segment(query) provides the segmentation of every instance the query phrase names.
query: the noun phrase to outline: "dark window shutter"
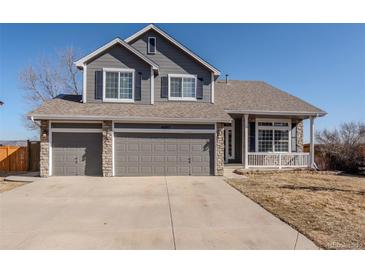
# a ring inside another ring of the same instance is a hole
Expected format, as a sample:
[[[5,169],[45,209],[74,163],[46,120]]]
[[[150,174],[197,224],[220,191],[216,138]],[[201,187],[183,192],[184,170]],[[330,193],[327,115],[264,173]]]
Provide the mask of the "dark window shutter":
[[[197,93],[196,95],[197,99],[203,99],[203,80],[202,78],[198,78],[197,81]]]
[[[95,99],[102,99],[103,95],[103,71],[95,71]]]
[[[135,99],[136,101],[140,101],[141,100],[141,96],[142,80],[142,73],[137,73],[137,75],[135,77],[135,95],[134,93]]]
[[[249,125],[249,152],[255,152],[255,142],[256,144],[255,135],[255,122],[250,122]]]
[[[291,152],[297,152],[297,139],[296,128],[297,124],[296,123],[292,123],[291,126]]]
[[[168,98],[168,78],[167,76],[163,76],[162,78],[161,76],[161,98]]]

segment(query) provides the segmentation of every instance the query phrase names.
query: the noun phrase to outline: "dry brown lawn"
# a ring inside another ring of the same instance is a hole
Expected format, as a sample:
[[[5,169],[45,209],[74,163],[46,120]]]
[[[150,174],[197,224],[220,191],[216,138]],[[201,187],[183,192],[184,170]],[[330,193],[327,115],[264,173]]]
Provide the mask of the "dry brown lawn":
[[[303,173],[296,173],[258,174],[247,175],[247,179],[230,179],[229,184],[240,191],[244,194],[315,242],[320,247],[326,249],[365,249],[365,177],[361,177],[340,175],[331,175],[316,173]]]

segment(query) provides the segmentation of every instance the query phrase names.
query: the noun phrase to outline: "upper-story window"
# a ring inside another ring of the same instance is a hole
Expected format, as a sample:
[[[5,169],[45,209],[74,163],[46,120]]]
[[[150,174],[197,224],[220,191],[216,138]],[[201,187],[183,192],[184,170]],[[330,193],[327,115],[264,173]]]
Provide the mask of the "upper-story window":
[[[197,79],[196,75],[174,74],[170,74],[168,75],[169,95],[169,100],[196,100]]]
[[[103,87],[103,100],[111,102],[134,102],[134,69],[116,69],[112,68],[110,69],[104,69],[103,72],[104,76]]]
[[[156,37],[148,37],[148,54],[155,54],[156,52]]]

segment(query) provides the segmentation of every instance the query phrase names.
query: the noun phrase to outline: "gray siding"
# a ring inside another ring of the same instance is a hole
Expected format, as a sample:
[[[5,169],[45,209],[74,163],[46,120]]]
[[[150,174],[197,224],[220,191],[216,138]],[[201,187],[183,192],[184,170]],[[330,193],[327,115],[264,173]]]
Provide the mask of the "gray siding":
[[[168,99],[161,96],[166,88],[161,86],[162,81],[166,86],[167,82],[165,80],[168,74],[190,74],[197,75],[198,78],[202,79],[202,99],[197,100],[203,102],[211,102],[211,72],[203,66],[184,53],[166,39],[154,31],[152,30],[140,36],[136,41],[132,41],[131,45],[159,65],[160,69],[159,75],[155,77],[155,101],[167,101]],[[156,54],[147,54],[147,41],[149,36],[156,37]]]
[[[111,48],[91,61],[87,65],[87,103],[98,103],[102,102],[102,85],[97,85],[97,74],[102,72],[102,68],[128,68],[135,69],[135,103],[150,104],[150,74],[151,66],[145,62],[125,48],[118,45]]]

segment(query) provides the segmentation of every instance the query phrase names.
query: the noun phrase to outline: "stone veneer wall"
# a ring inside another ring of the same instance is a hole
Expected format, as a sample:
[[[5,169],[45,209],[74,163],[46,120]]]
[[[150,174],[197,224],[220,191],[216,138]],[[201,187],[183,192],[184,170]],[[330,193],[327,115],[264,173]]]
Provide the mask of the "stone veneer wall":
[[[217,133],[216,140],[216,145],[215,143],[216,151],[216,175],[223,176],[224,168],[224,124],[222,123],[217,123],[216,131],[217,130],[216,135]]]
[[[303,121],[298,119],[296,128],[297,140],[297,152],[303,152],[303,137],[304,139],[303,130]]]
[[[49,121],[47,120],[41,120],[40,131],[40,176],[43,177],[48,177],[49,173]]]
[[[109,177],[113,176],[113,140],[113,136],[112,121],[103,121],[102,128],[102,172],[104,177]]]

